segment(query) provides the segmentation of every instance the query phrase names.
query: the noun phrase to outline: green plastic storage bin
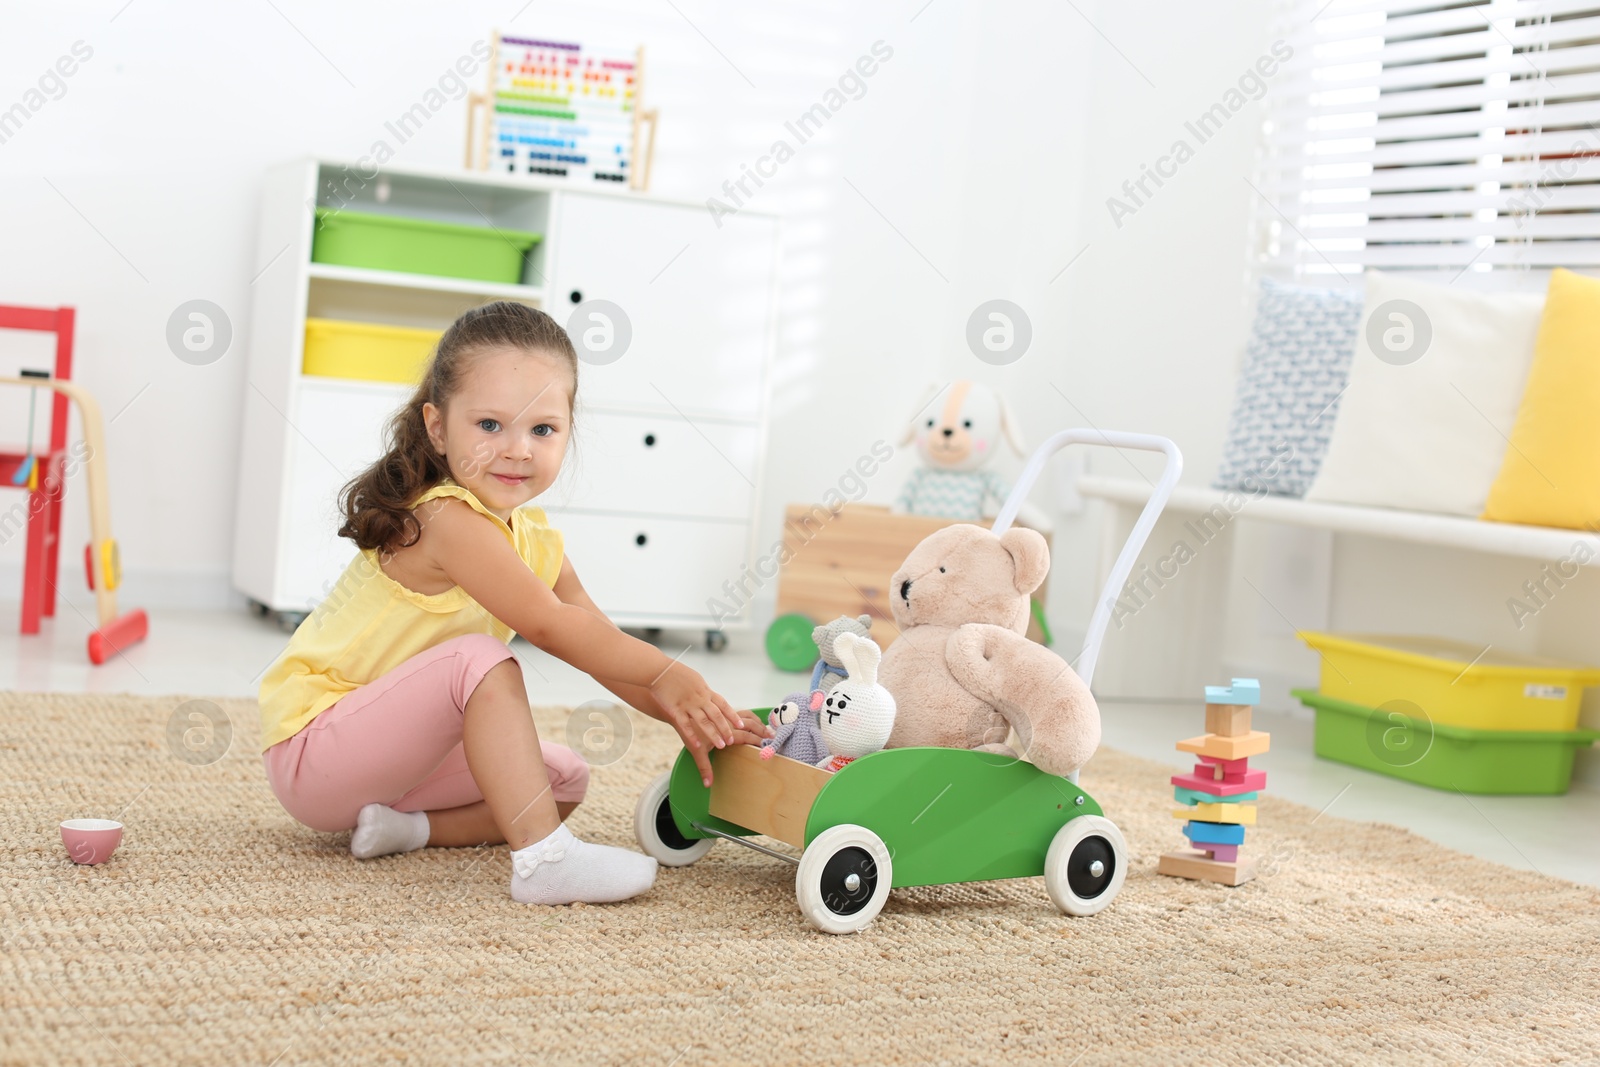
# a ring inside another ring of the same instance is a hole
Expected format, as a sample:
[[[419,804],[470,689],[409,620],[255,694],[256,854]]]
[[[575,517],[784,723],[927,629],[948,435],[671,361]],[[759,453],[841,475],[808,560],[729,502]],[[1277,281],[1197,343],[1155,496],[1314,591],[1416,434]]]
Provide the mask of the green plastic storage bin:
[[[1600,739],[1600,730],[1549,731],[1487,730],[1431,722],[1421,708],[1399,701],[1374,709],[1321,695],[1317,690],[1295,689],[1291,692],[1315,712],[1315,755],[1433,788],[1472,794],[1515,795],[1559,795],[1568,790],[1575,753]]]
[[[525,255],[543,236],[537,233],[462,225],[423,219],[317,207],[312,262],[510,284],[521,283]]]

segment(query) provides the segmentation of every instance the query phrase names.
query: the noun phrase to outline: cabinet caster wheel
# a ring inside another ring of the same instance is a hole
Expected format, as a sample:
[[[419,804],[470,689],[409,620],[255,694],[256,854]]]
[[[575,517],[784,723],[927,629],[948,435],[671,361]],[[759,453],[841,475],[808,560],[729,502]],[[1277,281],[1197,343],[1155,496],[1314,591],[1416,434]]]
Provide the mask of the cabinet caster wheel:
[[[286,633],[293,634],[309,615],[305,612],[282,611],[275,613],[276,621],[280,629]]]
[[[722,652],[727,646],[728,641],[725,633],[719,630],[707,630],[705,637],[707,650],[714,653]]]
[[[248,601],[248,607],[251,614],[256,617],[266,619],[271,613],[270,608],[265,604],[250,598]]]

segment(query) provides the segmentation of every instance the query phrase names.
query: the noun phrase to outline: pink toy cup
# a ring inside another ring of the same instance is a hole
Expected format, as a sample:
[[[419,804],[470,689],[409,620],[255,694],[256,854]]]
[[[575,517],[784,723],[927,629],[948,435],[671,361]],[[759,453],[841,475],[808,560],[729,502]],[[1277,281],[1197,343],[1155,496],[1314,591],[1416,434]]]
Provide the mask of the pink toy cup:
[[[120,822],[104,819],[85,818],[65,820],[60,825],[61,839],[70,857],[75,863],[93,865],[102,863],[109,859],[121,842],[124,827]]]

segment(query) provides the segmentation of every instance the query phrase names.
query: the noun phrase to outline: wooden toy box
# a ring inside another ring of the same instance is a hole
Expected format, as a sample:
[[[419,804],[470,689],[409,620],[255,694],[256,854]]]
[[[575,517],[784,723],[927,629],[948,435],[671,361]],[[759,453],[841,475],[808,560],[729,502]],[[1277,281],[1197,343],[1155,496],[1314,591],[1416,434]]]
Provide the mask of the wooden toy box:
[[[929,534],[963,520],[896,514],[881,505],[845,504],[835,513],[819,505],[789,505],[785,514],[784,543],[789,561],[780,567],[776,614],[800,613],[822,623],[842,615],[870,614],[873,620],[871,637],[885,648],[896,638],[887,584],[911,550]],[[1044,644],[1044,633],[1036,617],[1030,620],[1027,637]],[[1045,604],[1049,577],[1032,596],[1041,607]],[[1049,546],[1050,533],[1043,533]]]

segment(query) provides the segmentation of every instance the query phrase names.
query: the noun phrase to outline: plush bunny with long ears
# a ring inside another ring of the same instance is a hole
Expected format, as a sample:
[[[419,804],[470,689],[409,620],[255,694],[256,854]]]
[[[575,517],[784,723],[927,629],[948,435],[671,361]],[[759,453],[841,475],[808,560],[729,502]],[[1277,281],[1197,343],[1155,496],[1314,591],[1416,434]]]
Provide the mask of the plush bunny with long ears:
[[[835,651],[850,674],[828,692],[819,711],[821,733],[832,755],[816,765],[834,772],[855,759],[880,750],[885,746],[894,726],[896,707],[893,695],[876,680],[882,652],[873,640],[850,633],[840,633],[835,639]]]

